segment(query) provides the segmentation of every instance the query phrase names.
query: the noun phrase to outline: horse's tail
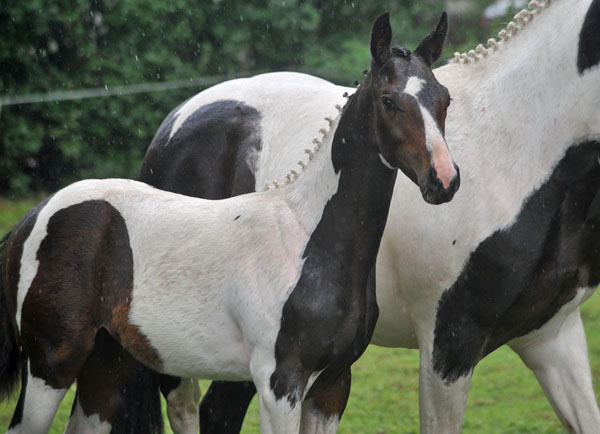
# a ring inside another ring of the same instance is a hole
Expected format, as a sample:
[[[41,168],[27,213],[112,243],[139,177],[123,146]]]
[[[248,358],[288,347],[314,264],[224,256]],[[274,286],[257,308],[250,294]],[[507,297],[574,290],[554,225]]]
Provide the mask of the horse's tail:
[[[0,402],[13,392],[17,385],[21,371],[20,353],[17,344],[7,305],[5,293],[5,271],[4,267],[5,259],[5,248],[11,231],[0,240]]]
[[[121,399],[121,403],[117,418],[113,424],[111,434],[162,434],[163,430],[163,419],[161,410],[160,391],[160,374],[146,367],[139,362],[132,371],[122,392]]]

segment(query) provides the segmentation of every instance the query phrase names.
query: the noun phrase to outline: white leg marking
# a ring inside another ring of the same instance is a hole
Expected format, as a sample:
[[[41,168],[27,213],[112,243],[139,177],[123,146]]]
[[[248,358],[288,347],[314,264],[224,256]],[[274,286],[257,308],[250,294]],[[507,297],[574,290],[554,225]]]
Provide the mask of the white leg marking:
[[[29,361],[27,367],[27,371],[22,375],[28,375],[25,396],[22,419],[21,423],[6,432],[9,434],[28,434],[47,433],[51,425],[58,407],[67,390],[68,389],[54,389],[47,385],[44,380],[34,377],[29,374]]]
[[[302,407],[301,425],[300,434],[336,434],[340,419],[338,416],[327,417],[320,411],[314,407],[312,399],[303,402]]]
[[[265,351],[255,351],[252,355],[250,365],[250,369],[253,380],[256,386],[259,403],[261,434],[298,434],[300,429],[300,424],[302,409],[301,401],[299,400],[292,406],[287,398],[277,399],[270,386],[270,378],[275,369],[274,352],[267,350]],[[305,390],[300,391],[300,397],[304,396]]]
[[[438,374],[433,371],[432,354],[433,347],[429,345],[424,345],[420,350],[419,397],[420,428],[422,434],[432,434],[436,433],[455,434],[460,433],[472,375],[460,378],[454,383],[447,385]]]
[[[584,329],[581,319],[579,307],[565,314],[560,312],[540,329],[531,334],[510,343],[511,347],[535,374],[554,410],[561,421],[570,432],[583,433],[597,433],[600,426],[600,416],[593,389]]]
[[[285,396],[278,401],[268,383],[257,387],[259,403],[261,434],[295,434],[299,433],[302,408],[301,402],[297,402],[293,407]]]
[[[167,413],[172,431],[176,434],[197,434],[199,429],[199,403],[201,394],[197,379],[191,378],[181,378],[181,384],[170,392],[167,398]]]
[[[110,434],[112,427],[110,423],[106,421],[101,421],[99,415],[95,414],[88,416],[85,414],[78,400],[77,403],[76,408],[67,425],[65,430],[65,434]]]

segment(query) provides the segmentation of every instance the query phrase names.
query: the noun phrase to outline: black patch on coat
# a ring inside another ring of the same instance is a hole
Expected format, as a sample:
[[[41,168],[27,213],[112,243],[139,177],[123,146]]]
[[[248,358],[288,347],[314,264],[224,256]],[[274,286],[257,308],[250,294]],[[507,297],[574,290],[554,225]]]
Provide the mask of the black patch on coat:
[[[593,0],[586,14],[580,34],[577,61],[578,74],[582,75],[586,70],[595,66],[600,62],[600,0]]]
[[[261,148],[261,115],[256,109],[239,101],[222,100],[201,107],[189,116],[170,140],[169,136],[179,107],[172,111],[159,128],[145,156],[140,175],[140,180],[160,189],[208,199],[219,199],[255,191],[255,182],[256,158]]]
[[[21,338],[24,352],[30,359],[31,374],[45,380],[48,385],[56,389],[66,388],[72,383],[91,351],[98,328],[110,326],[114,308],[122,305],[125,298],[130,299],[133,282],[133,260],[125,221],[118,211],[106,201],[90,200],[61,209],[52,215],[47,224],[47,234],[40,244],[37,253],[38,269],[24,300],[22,310]]]
[[[566,303],[572,300],[579,287],[596,287],[600,282],[600,165],[600,141],[587,141],[570,148],[546,182],[526,200],[514,223],[508,228],[496,231],[481,243],[471,255],[457,280],[440,298],[434,334],[433,364],[436,372],[447,382],[452,382],[469,373],[480,360],[495,349],[516,337],[522,336],[544,325]]]

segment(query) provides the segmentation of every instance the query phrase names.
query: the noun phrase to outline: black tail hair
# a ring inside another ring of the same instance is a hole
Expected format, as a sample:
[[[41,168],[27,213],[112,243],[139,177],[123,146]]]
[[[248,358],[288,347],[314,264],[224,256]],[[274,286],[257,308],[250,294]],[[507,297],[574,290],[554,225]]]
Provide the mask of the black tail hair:
[[[20,352],[18,348],[7,305],[4,286],[5,282],[5,271],[4,267],[5,259],[5,248],[12,230],[0,240],[0,402],[10,396],[17,386],[20,377],[22,364]]]
[[[139,363],[131,373],[121,395],[121,403],[118,415],[112,426],[111,434],[163,434],[163,421],[161,409],[159,381],[161,375]]]

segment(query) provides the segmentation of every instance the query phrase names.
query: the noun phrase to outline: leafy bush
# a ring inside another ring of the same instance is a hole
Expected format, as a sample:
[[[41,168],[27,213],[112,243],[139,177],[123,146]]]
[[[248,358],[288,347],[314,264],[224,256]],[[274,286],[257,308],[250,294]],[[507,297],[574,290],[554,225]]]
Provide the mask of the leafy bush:
[[[306,70],[347,86],[358,78],[369,61],[369,31],[373,17],[387,9],[391,10],[395,40],[412,49],[435,24],[445,3],[438,1],[383,1],[367,2],[307,0],[206,0],[199,2],[188,0],[149,0],[142,3],[132,0],[6,0],[0,12],[0,95],[6,97],[56,91],[120,86],[129,84],[150,83],[226,74],[251,75],[259,71],[293,69]],[[86,177],[136,177],[146,148],[161,121],[171,109],[203,87],[199,86],[160,92],[18,105],[0,106],[0,194],[20,195],[41,190],[52,191],[76,179]],[[477,19],[471,19],[474,28],[478,27]]]

